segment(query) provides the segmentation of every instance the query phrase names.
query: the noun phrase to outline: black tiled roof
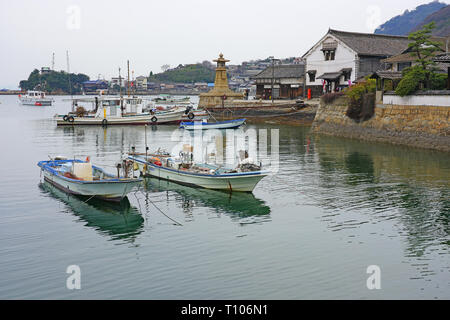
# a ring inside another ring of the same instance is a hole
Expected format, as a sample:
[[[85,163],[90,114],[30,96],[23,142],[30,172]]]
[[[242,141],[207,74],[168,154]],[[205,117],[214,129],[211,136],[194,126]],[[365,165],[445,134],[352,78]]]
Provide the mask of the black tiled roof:
[[[399,54],[408,48],[408,45],[410,41],[407,36],[396,36],[372,34],[349,32],[334,30],[330,29],[329,34],[333,35],[339,39],[360,55],[379,56],[390,56]]]
[[[303,64],[298,64],[294,65],[275,65],[272,72],[272,66],[270,66],[256,75],[251,78],[253,79],[265,79],[274,77],[275,78],[299,78],[304,77],[304,73],[305,67]]]

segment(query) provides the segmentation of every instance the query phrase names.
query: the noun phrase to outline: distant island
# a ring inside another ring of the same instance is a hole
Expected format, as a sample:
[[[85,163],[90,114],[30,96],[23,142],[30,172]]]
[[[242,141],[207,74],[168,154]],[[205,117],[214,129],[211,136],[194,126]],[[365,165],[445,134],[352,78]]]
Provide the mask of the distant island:
[[[42,68],[42,70],[34,69],[30,74],[27,80],[20,81],[19,86],[22,90],[40,90],[48,92],[52,94],[70,94],[68,93],[78,94],[82,93],[83,89],[82,83],[89,80],[89,76],[80,73],[80,74],[69,73],[62,71],[54,71],[47,68]],[[71,91],[69,85],[69,81],[71,85]]]
[[[181,65],[181,64],[177,67],[172,69],[168,69],[160,73],[156,74],[150,73],[148,80],[150,82],[159,82],[180,83],[184,83],[205,82],[209,83],[214,82],[215,72],[214,66],[208,62],[192,64]]]

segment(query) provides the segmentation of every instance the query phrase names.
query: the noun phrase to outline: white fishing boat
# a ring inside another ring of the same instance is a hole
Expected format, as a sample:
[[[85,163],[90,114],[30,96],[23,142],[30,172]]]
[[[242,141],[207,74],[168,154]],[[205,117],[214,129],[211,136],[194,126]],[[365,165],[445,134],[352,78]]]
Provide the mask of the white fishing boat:
[[[27,94],[23,95],[19,95],[19,99],[21,103],[21,104],[25,105],[42,106],[51,106],[54,99],[50,98],[46,97],[46,96],[45,92],[41,91],[27,91]]]
[[[194,120],[197,121],[209,120],[210,116],[208,112],[205,110],[201,108],[199,110],[198,106],[192,104],[187,106],[185,113],[182,118],[182,122],[189,122]]]
[[[105,126],[110,125],[142,125],[149,124],[153,125],[162,124],[173,124],[180,123],[183,115],[186,109],[185,107],[173,108],[169,110],[152,112],[143,112],[144,103],[141,98],[133,97],[111,97],[102,96],[91,98],[81,98],[73,99],[73,103],[72,112],[62,115],[54,115],[58,125],[101,125]],[[90,104],[90,108],[85,106]]]
[[[180,128],[183,128],[187,130],[196,130],[219,129],[234,129],[239,127],[245,124],[246,119],[234,119],[236,120],[231,120],[215,122],[208,123],[208,122],[204,120],[189,122],[181,122],[180,124]]]
[[[128,159],[132,161],[136,164],[136,168],[140,171],[142,175],[154,177],[179,183],[185,185],[219,190],[248,192],[252,192],[259,181],[269,174],[269,171],[261,170],[261,166],[251,163],[250,159],[245,159],[236,167],[232,169],[225,168],[211,164],[203,163],[192,163],[193,154],[190,150],[189,152],[181,152],[179,156],[173,157],[167,154],[158,153],[150,155],[130,153]]]
[[[160,95],[160,96],[153,98],[152,101],[157,105],[178,105],[183,104],[188,105],[192,102],[190,102],[190,97],[173,97],[169,95]]]
[[[44,176],[44,180],[67,193],[71,194],[93,198],[97,198],[109,201],[121,201],[131,191],[141,183],[143,179],[137,178],[130,178],[118,175],[107,174],[103,169],[92,165],[89,161],[84,161],[76,159],[69,160],[65,159],[41,161],[38,164]]]

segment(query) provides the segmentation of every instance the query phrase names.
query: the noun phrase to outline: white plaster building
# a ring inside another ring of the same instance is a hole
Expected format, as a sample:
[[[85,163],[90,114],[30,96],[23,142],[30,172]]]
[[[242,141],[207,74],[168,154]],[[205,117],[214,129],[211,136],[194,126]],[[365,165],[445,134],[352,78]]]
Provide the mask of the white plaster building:
[[[407,48],[409,41],[407,37],[358,33],[339,31],[330,29],[325,36],[321,39],[307,52],[303,55],[306,65],[306,88],[311,89],[313,96],[319,96],[324,92],[329,92],[338,91],[359,79],[365,76],[373,73],[380,69],[381,64],[380,60],[401,53]]]

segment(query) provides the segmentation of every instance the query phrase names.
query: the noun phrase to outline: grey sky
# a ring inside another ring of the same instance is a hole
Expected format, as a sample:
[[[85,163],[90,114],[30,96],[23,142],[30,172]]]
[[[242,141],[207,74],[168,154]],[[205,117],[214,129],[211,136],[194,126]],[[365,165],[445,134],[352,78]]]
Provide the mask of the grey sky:
[[[80,0],[64,1],[11,1],[1,0],[0,11],[1,48],[0,53],[0,88],[16,88],[19,81],[27,78],[32,69],[51,65],[52,53],[55,52],[55,70],[66,70],[66,50],[70,50],[70,72],[85,73],[95,80],[100,75],[107,79],[118,74],[118,67],[122,68],[122,75],[126,74],[126,60],[129,59],[134,75],[148,75],[150,71],[159,72],[162,64],[176,65],[215,59],[221,51],[233,63],[270,56],[281,57],[301,56],[321,37],[325,34],[329,27],[340,30],[363,32],[373,32],[374,26],[428,1],[418,0],[355,0],[325,1],[266,0],[250,1],[238,0],[218,1],[214,0],[118,1]]]

